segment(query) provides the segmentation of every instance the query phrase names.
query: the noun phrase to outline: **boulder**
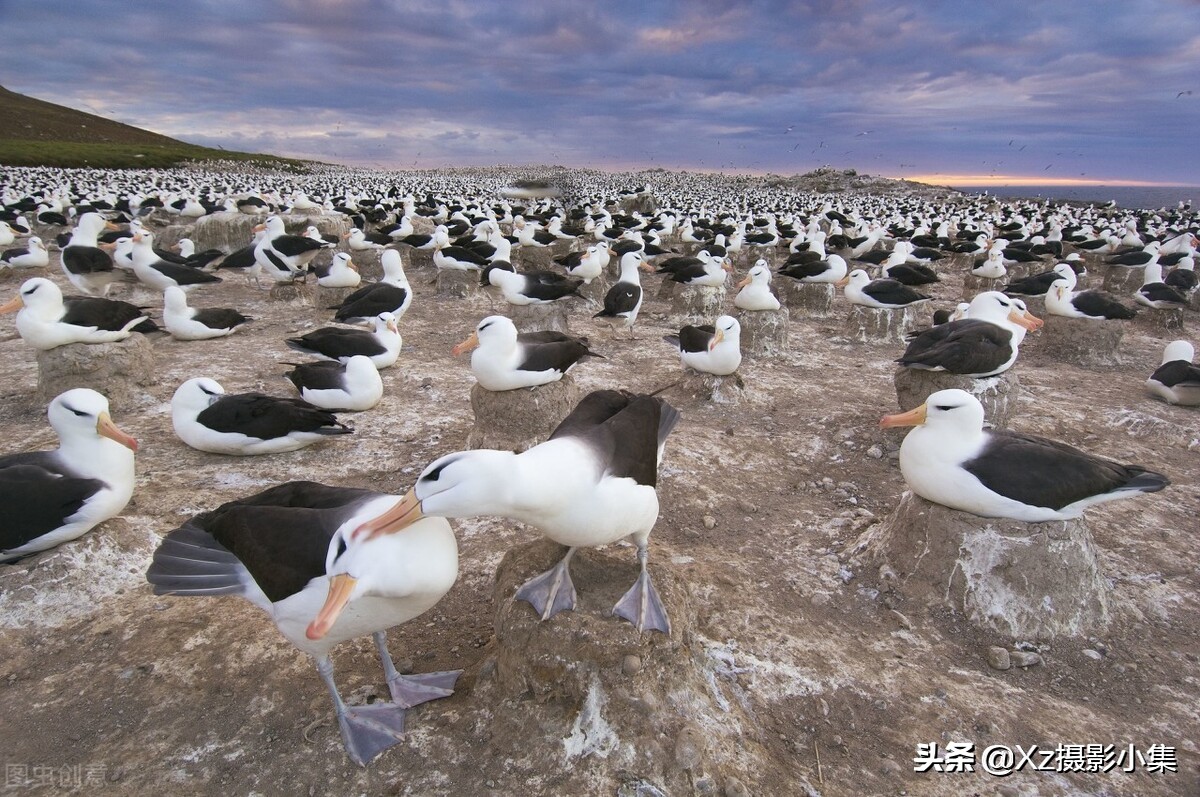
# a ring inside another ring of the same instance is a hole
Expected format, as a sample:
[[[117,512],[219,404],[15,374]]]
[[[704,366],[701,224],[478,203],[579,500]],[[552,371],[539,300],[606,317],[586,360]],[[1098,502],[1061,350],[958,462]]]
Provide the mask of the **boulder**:
[[[777,295],[783,305],[787,306],[792,314],[800,318],[825,317],[831,313],[835,291],[834,285],[826,283],[806,283],[787,277],[776,279]]]
[[[917,327],[920,313],[918,306],[912,305],[897,309],[873,308],[852,304],[844,325],[845,335],[855,341],[863,343],[882,344],[905,343],[906,335]]]
[[[37,396],[41,401],[48,402],[65,391],[81,387],[93,389],[106,396],[114,407],[127,406],[140,403],[146,397],[146,389],[156,384],[158,379],[153,348],[147,338],[141,333],[134,333],[123,341],[104,343],[75,343],[37,352],[38,374]]]
[[[438,269],[435,280],[435,292],[437,296],[462,299],[474,296],[480,291],[479,278],[479,271],[475,270]]]
[[[1033,351],[1045,354],[1057,361],[1083,366],[1110,366],[1118,364],[1118,347],[1129,321],[1121,320],[1087,319],[1070,318],[1054,315],[1047,315],[1042,329],[1029,342]]]
[[[551,331],[569,334],[568,317],[569,308],[576,303],[566,298],[545,304],[513,305],[506,302],[501,303],[503,314],[510,318],[520,332]]]
[[[560,422],[574,409],[582,397],[582,392],[568,373],[560,380],[536,387],[496,392],[487,390],[477,383],[471,389],[470,398],[475,422],[467,438],[467,449],[489,449],[523,451],[547,439]]]
[[[649,570],[673,626],[670,635],[654,632],[639,633],[633,625],[610,612],[639,574],[633,547],[577,550],[570,565],[577,596],[577,607],[542,622],[528,603],[513,599],[518,586],[529,578],[548,569],[566,553],[564,547],[543,540],[511,548],[497,568],[494,597],[496,609],[492,656],[484,662],[471,698],[495,706],[488,735],[497,740],[559,740],[555,745],[516,743],[528,766],[551,772],[566,759],[567,766],[601,766],[607,771],[631,772],[619,794],[716,794],[751,783],[766,750],[759,738],[759,721],[747,713],[748,699],[723,645],[705,640],[697,623],[694,590],[651,538]],[[693,783],[707,784],[705,792],[694,791]]]
[[[737,310],[736,317],[741,327],[740,340],[743,356],[751,358],[773,358],[785,355],[789,349],[789,312],[787,306],[782,306],[777,310],[763,310],[759,311]]]
[[[873,583],[881,592],[902,598],[908,614],[917,606],[935,614],[948,609],[980,629],[1022,639],[1091,635],[1103,632],[1109,625],[1110,588],[1099,566],[1095,545],[1084,519],[1035,523],[1004,519],[984,518],[929,502],[907,491],[894,511],[879,523],[864,531],[851,550],[851,563],[865,582]]]
[[[944,372],[901,367],[895,372],[894,379],[898,402],[902,412],[912,409],[923,403],[930,394],[941,390],[957,388],[971,393],[982,403],[985,413],[985,421],[998,428],[1005,428],[1011,415],[1015,410],[1020,392],[1020,382],[1013,368],[995,376],[978,379]]]
[[[712,324],[724,311],[726,294],[725,286],[704,286],[678,285],[672,300],[670,319],[671,323],[682,325]]]

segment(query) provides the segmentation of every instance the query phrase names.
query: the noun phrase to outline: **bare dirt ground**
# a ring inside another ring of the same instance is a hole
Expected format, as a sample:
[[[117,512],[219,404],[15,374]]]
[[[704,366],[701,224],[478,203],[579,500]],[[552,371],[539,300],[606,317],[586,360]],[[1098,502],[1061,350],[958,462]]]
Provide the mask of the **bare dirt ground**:
[[[236,276],[191,298],[197,306],[236,306],[257,320],[230,339],[199,342],[154,338],[160,379],[139,402],[111,409],[117,424],[140,439],[137,491],[124,513],[80,540],[0,570],[0,747],[6,767],[5,793],[344,795],[348,794],[1185,795],[1200,793],[1200,574],[1195,539],[1200,508],[1200,411],[1154,402],[1141,387],[1172,334],[1145,326],[1129,327],[1116,368],[1084,369],[1055,361],[1031,334],[1016,366],[1023,389],[1013,427],[1166,472],[1175,483],[1165,492],[1092,509],[1087,516],[1114,594],[1112,627],[1092,639],[1014,640],[978,631],[955,614],[918,612],[868,587],[847,556],[860,532],[889,513],[905,488],[894,455],[899,438],[878,430],[879,416],[897,410],[891,375],[900,346],[855,344],[842,337],[843,297],[828,320],[791,316],[791,352],[781,360],[744,362],[745,399],[730,406],[665,394],[684,414],[668,445],[659,488],[663,509],[651,543],[651,566],[676,617],[672,639],[637,633],[606,612],[612,601],[588,573],[616,572],[615,596],[636,574],[632,547],[577,558],[580,609],[528,631],[523,652],[511,637],[531,612],[508,601],[514,579],[495,575],[506,551],[539,538],[535,531],[497,520],[455,522],[461,549],[460,581],[434,611],[389,634],[396,658],[417,672],[464,668],[455,696],[411,711],[408,738],[363,770],[345,756],[327,696],[309,660],[291,648],[257,609],[234,598],[190,599],[154,596],[142,577],[157,540],[193,514],[292,478],[403,493],[431,459],[462,447],[471,427],[469,367],[449,352],[490,309],[487,298],[439,299],[432,290],[430,268],[412,267],[415,302],[403,321],[404,349],[397,366],[384,372],[386,395],[378,408],[352,417],[354,435],[290,454],[248,458],[214,456],[186,448],[171,432],[168,400],[179,383],[198,374],[214,377],[229,390],[291,394],[280,362],[295,360],[282,338],[329,322],[329,311],[274,301]],[[1177,749],[1178,773],[1025,771],[1013,774],[913,772],[917,744],[937,742],[1053,748],[1056,744],[1169,745]],[[659,338],[673,331],[651,276],[637,340],[613,339],[580,308],[570,322],[608,359],[584,361],[572,371],[581,387],[654,390],[679,378],[678,355]],[[0,427],[6,452],[47,448],[55,441],[35,392],[35,354],[18,338],[1,343]],[[336,676],[344,694],[362,702],[387,694],[370,639],[335,650]],[[524,693],[505,679],[514,657],[556,644],[579,661]],[[985,662],[988,646],[1030,643],[1044,658],[1039,666],[997,672]],[[666,697],[640,703],[642,714],[616,707],[622,687]],[[590,669],[600,687],[585,700],[570,679]],[[939,296],[957,301],[958,279],[936,287]]]

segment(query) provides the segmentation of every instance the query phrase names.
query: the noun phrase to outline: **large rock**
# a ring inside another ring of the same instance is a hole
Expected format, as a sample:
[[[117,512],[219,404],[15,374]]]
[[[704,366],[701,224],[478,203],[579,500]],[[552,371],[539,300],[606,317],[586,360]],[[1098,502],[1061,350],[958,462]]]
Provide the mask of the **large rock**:
[[[467,440],[467,448],[507,450],[521,452],[547,439],[560,422],[573,410],[582,397],[582,392],[568,373],[561,380],[536,387],[497,392],[486,390],[477,383],[472,387],[470,398],[474,416],[474,424]]]
[[[249,245],[254,239],[253,228],[264,222],[265,216],[223,211],[206,215],[196,220],[191,229],[190,237],[194,242],[197,251],[216,248],[228,253]],[[283,216],[286,233],[300,235],[309,226],[316,226],[322,234],[340,237],[350,230],[350,220],[342,214],[319,214],[309,215],[291,214]]]
[[[672,388],[672,394],[686,396],[691,403],[740,404],[745,398],[745,383],[738,372],[724,376],[717,376],[684,367],[682,377],[677,386]]]
[[[1010,417],[1016,408],[1020,390],[1020,381],[1012,368],[996,376],[978,379],[944,372],[901,367],[896,370],[894,380],[898,403],[902,411],[907,411],[920,405],[934,392],[947,389],[962,389],[974,395],[983,405],[986,421],[999,429],[1006,427]]]
[[[788,307],[792,314],[800,318],[825,317],[829,315],[832,309],[835,287],[830,283],[806,283],[787,277],[776,281],[777,295],[783,305]]]
[[[563,299],[545,304],[515,305],[503,302],[503,313],[512,320],[514,324],[520,332],[551,331],[560,332],[566,334],[570,332],[568,322],[568,311],[574,302],[570,299]]]
[[[681,325],[689,325],[712,324],[724,311],[726,292],[725,286],[704,286],[680,285],[676,290],[672,300],[670,315],[670,322]]]
[[[1109,586],[1099,567],[1093,540],[1084,519],[1035,523],[982,517],[943,507],[906,491],[894,512],[860,536],[852,550],[852,563],[862,579],[904,600],[907,613],[917,606],[935,614],[947,608],[979,628],[1023,639],[1088,635],[1102,632],[1109,625]]]
[[[974,297],[980,293],[991,291],[999,291],[1011,280],[1016,278],[1010,273],[1003,277],[996,279],[984,278],[968,273],[963,277],[962,301],[970,302]]]
[[[438,269],[435,280],[435,292],[437,296],[453,298],[468,298],[476,295],[480,291],[479,278],[479,270]]]
[[[1032,340],[1034,350],[1047,355],[1058,361],[1084,366],[1111,366],[1119,363],[1117,351],[1128,321],[1123,320],[1079,319],[1047,314],[1044,326]]]
[[[139,403],[146,395],[145,389],[155,384],[157,380],[153,348],[145,336],[135,332],[124,341],[105,343],[75,343],[37,352],[38,372],[38,398],[47,403],[61,393],[74,388],[91,388],[106,396],[114,407]]]
[[[1103,265],[1098,267],[1103,271],[1103,290],[1121,297],[1126,297],[1136,293],[1143,283],[1145,267],[1133,267],[1117,265]]]
[[[1131,321],[1142,331],[1151,336],[1163,337],[1164,333],[1170,334],[1172,338],[1184,331],[1185,310],[1181,308],[1167,309],[1157,309],[1138,304],[1134,306],[1139,315]]]
[[[773,358],[785,355],[789,349],[788,307],[782,306],[777,311],[766,310],[758,311],[738,310],[736,316],[741,327],[740,340],[743,356],[753,358]]]
[[[550,567],[565,554],[565,548],[543,540],[510,549],[497,568],[494,598],[496,610],[492,657],[484,663],[471,699],[495,706],[488,734],[502,750],[518,749],[530,771],[557,771],[564,763],[626,773],[620,794],[727,794],[745,781],[753,786],[765,750],[757,719],[747,714],[748,697],[724,657],[724,647],[704,640],[697,625],[694,590],[651,539],[650,573],[672,623],[671,634],[639,633],[632,624],[611,614],[612,608],[637,577],[638,569],[633,547],[578,550],[570,568],[577,595],[577,608],[542,622],[528,603],[513,600],[518,585]],[[710,791],[697,792],[692,784],[703,782]]]
[[[917,306],[911,305],[898,309],[872,308],[852,304],[844,325],[845,334],[852,340],[863,343],[904,343],[907,334],[915,329],[919,320],[919,311]]]

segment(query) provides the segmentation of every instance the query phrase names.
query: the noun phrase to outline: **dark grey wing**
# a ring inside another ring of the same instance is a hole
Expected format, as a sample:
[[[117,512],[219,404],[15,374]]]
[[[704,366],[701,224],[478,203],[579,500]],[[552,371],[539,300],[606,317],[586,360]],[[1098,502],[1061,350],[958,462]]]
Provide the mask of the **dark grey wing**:
[[[0,525],[0,552],[17,548],[60,527],[83,506],[87,499],[106,486],[103,481],[66,476],[36,464],[14,464],[0,469],[0,505],[4,510],[3,521]]]
[[[255,439],[275,439],[297,431],[324,434],[347,434],[353,431],[337,420],[333,412],[315,407],[299,399],[281,398],[255,393],[224,395],[199,414],[196,420],[202,425],[219,432],[244,434]]]
[[[1004,430],[993,430],[983,453],[975,459],[963,463],[962,468],[975,475],[989,490],[1027,505],[1059,509],[1089,497],[1124,490],[1157,491],[1168,485],[1170,481],[1164,476],[1137,466],[1128,466],[1088,454],[1060,442]]]
[[[989,322],[972,319],[963,319],[930,328],[911,340],[902,357],[897,360],[902,365],[921,368],[935,368],[939,366],[952,373],[961,374],[986,373],[998,367],[1008,360],[1012,353],[1011,345],[1012,335],[1009,330]]]

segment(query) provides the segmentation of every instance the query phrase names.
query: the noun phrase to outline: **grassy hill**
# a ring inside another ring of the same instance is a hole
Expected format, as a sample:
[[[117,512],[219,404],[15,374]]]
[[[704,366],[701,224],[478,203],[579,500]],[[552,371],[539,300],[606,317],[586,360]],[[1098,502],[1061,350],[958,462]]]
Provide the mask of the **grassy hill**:
[[[236,152],[197,146],[99,116],[79,111],[16,93],[0,87],[0,164],[18,166],[88,167],[103,168],[149,168],[168,167],[190,161],[225,160],[262,162],[286,168],[303,168],[303,162],[268,155]]]

